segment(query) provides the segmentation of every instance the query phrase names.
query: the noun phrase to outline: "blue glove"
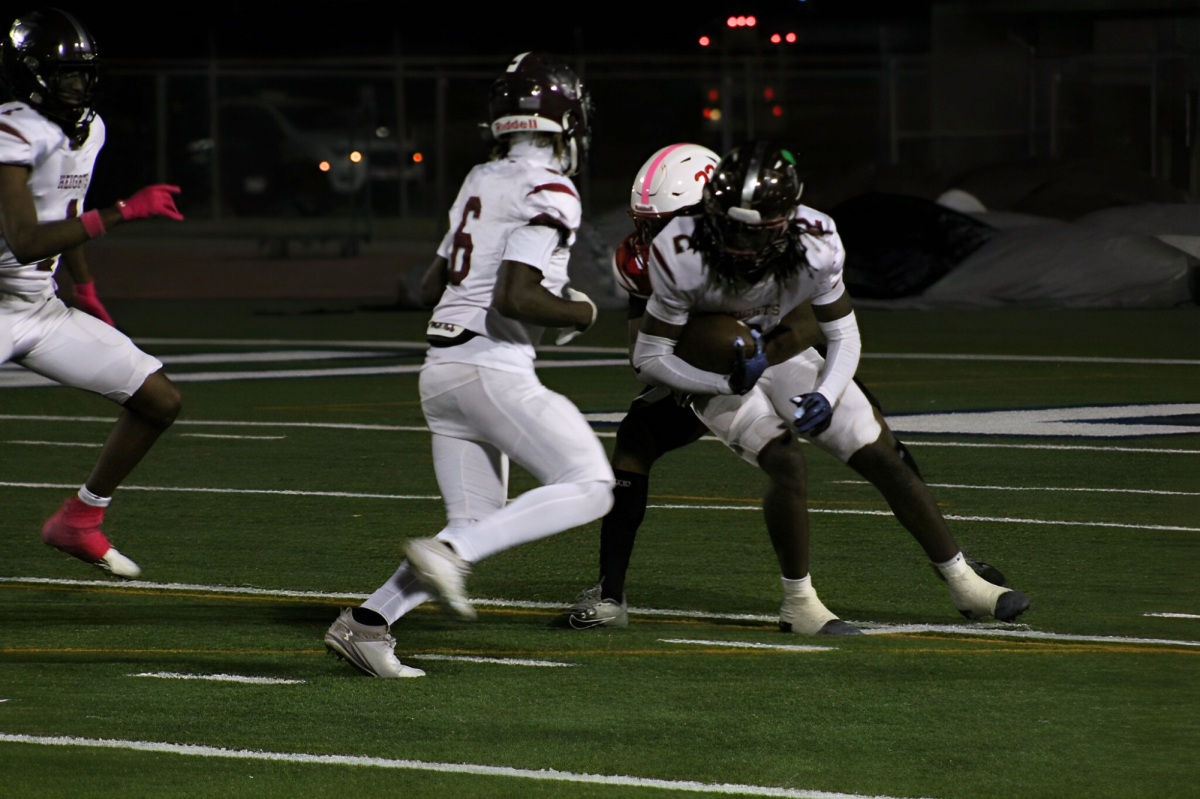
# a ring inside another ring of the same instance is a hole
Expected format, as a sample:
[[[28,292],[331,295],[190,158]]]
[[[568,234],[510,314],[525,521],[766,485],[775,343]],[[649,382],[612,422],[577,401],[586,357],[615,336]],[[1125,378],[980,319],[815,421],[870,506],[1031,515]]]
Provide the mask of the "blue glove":
[[[824,395],[814,392],[791,398],[791,402],[799,406],[794,413],[794,426],[798,433],[816,436],[827,430],[830,424],[832,415],[832,409],[828,400]]]
[[[750,391],[769,365],[761,335],[757,330],[750,330],[756,345],[756,354],[751,358],[747,360],[744,350],[745,344],[743,339],[739,336],[734,342],[735,356],[735,368],[729,379],[730,387],[734,394],[743,395]]]

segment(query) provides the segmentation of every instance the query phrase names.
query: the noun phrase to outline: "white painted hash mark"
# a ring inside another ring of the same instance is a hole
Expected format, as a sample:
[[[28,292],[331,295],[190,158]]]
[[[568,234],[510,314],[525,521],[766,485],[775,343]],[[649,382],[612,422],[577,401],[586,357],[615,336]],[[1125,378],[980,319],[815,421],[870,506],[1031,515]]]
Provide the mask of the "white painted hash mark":
[[[1081,487],[1012,486],[976,485],[941,483],[926,483],[930,487],[957,489],[1018,491],[1071,492],[1118,493],[1150,495],[1187,496],[1200,496],[1200,492],[1188,492],[1142,489],[1099,488]],[[834,484],[871,485],[868,481],[854,480],[829,481]]]
[[[226,439],[249,440],[282,440],[286,438],[286,435],[274,436],[253,436],[225,434],[187,433],[181,433],[179,437],[188,437],[210,439]]]
[[[237,683],[270,685],[283,684],[305,684],[305,680],[247,676],[226,674],[190,674],[171,672],[148,672],[126,675],[132,677],[138,677],[185,680],[200,680]]]
[[[126,740],[96,739],[68,736],[40,736],[0,733],[0,742],[126,750],[255,761],[267,761],[396,769],[526,779],[553,782],[611,785],[720,794],[783,797],[790,799],[894,799],[890,797],[730,783],[708,783],[613,775],[568,772],[551,769],[526,769],[510,767],[422,761],[347,755],[328,755],[231,749],[199,745]]]
[[[666,643],[701,645],[737,648],[805,652],[834,651],[838,647],[833,647],[806,645],[790,645],[735,641],[663,638],[657,640]]]
[[[36,440],[11,440],[4,443],[19,445],[44,446],[74,447],[95,448],[101,448],[105,445],[101,443],[69,442],[48,441]]]
[[[406,656],[406,659],[428,660],[435,661],[456,661],[502,665],[540,667],[576,667],[582,665],[577,663],[569,663],[539,660],[475,656],[459,656],[432,654],[414,654]]]
[[[148,581],[126,580],[116,583],[110,580],[85,580],[58,578],[0,576],[0,583],[112,588],[166,591],[183,591],[348,602],[361,602],[370,596],[364,593],[327,592],[214,585],[173,583],[157,583]],[[979,622],[954,624],[898,625],[848,619],[866,632],[898,633],[909,632],[940,632],[949,634],[994,635],[1107,643],[1112,642],[1200,646],[1200,641],[1134,638],[1115,638],[1107,636],[1087,636],[1028,630],[1025,625],[997,622]],[[629,612],[640,616],[776,623],[779,615],[732,614],[701,611],[629,607]],[[475,606],[544,610],[563,610],[567,603],[556,603],[485,598],[471,598]]]
[[[1150,617],[1179,618],[1196,619],[1200,619],[1200,615],[1196,614],[1177,613],[1167,612],[1158,612],[1156,613],[1144,613],[1143,616]]]

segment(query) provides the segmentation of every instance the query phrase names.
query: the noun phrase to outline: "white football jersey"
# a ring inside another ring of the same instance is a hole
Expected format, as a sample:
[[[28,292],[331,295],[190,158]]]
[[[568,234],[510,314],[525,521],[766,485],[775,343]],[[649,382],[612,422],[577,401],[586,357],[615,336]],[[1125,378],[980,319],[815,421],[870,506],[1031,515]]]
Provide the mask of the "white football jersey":
[[[731,295],[710,282],[699,252],[689,248],[697,217],[679,215],[653,240],[649,262],[650,279],[653,289],[646,312],[671,325],[684,325],[692,314],[715,313],[729,314],[764,333],[774,328],[783,316],[807,300],[817,300],[833,292],[840,292],[845,251],[833,221],[828,215],[800,205],[794,219],[806,231],[802,235],[808,263],[783,284],[770,276],[737,295]]]
[[[456,347],[430,349],[429,360],[473,363],[498,368],[523,369],[531,366],[543,328],[507,318],[491,307],[500,264],[507,258],[523,261],[541,270],[543,287],[560,297],[568,279],[569,248],[573,244],[581,219],[581,205],[574,183],[562,174],[551,149],[520,141],[514,144],[507,157],[476,166],[468,175],[450,212],[450,229],[436,252],[449,262],[449,283],[433,313],[432,321],[461,326],[480,336]],[[533,237],[519,236],[523,241],[551,241],[550,246],[532,256],[527,246],[516,259],[509,242],[514,233],[530,226],[538,229]]]
[[[25,166],[30,168],[28,184],[35,206],[39,223],[47,223],[80,216],[97,156],[105,141],[105,126],[98,114],[91,123],[88,139],[76,149],[61,128],[24,103],[11,102],[0,105],[0,164]],[[34,297],[53,291],[52,279],[59,262],[58,255],[34,264],[23,265],[19,263],[4,240],[0,237],[0,292]]]

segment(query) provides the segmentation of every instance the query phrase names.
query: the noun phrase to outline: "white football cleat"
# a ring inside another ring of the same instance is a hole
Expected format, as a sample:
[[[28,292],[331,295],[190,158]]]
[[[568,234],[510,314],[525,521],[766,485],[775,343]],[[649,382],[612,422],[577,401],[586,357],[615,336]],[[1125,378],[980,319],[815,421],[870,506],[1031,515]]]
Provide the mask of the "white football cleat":
[[[863,633],[852,624],[841,620],[824,606],[814,591],[801,596],[785,596],[781,606],[779,627],[782,632],[792,632],[809,635],[858,635]]]
[[[388,632],[387,628],[364,625],[354,621],[351,608],[344,608],[325,634],[326,649],[347,661],[367,675],[382,678],[412,678],[424,676],[425,671],[402,664],[394,654],[395,640]]]
[[[1030,604],[1029,597],[1021,592],[993,584],[980,576],[965,559],[954,559],[944,566],[935,566],[945,579],[955,608],[965,617],[972,620],[993,617],[1000,621],[1011,621],[1027,610]]]
[[[478,616],[466,593],[465,583],[471,567],[445,542],[433,538],[411,539],[405,546],[405,554],[415,575],[437,595],[445,610],[463,619],[474,620]]]
[[[141,575],[141,569],[136,563],[121,553],[114,547],[110,547],[107,551],[95,565],[119,577],[127,579],[133,579]]]

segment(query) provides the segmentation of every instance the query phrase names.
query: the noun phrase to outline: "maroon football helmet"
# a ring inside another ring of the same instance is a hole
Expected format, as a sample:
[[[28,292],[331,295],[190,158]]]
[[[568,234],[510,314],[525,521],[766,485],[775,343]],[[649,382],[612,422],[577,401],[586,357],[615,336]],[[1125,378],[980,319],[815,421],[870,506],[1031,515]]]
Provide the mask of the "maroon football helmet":
[[[590,142],[592,108],[591,97],[573,70],[545,53],[522,53],[515,57],[507,68],[505,74],[493,84],[488,103],[492,135],[497,138],[514,132],[541,132],[562,134],[569,159],[566,175],[574,175],[584,162]]]

